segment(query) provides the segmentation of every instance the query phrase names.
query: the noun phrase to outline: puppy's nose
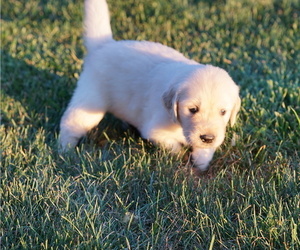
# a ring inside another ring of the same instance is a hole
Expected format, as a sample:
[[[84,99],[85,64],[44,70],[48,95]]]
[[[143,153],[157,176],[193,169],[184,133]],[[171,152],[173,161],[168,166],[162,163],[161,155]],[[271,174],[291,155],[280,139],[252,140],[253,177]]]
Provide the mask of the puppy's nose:
[[[212,143],[215,137],[214,135],[200,135],[200,140],[201,138],[202,142],[207,143]]]

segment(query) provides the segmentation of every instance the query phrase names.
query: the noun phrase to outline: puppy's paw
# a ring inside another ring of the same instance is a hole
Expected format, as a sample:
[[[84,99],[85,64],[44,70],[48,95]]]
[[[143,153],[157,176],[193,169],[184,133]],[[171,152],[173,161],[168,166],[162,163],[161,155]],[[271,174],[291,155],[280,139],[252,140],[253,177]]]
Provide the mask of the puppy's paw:
[[[175,154],[179,152],[182,148],[182,144],[179,142],[173,139],[168,139],[163,142],[163,146],[171,151],[171,153]]]
[[[215,150],[215,148],[195,148],[194,150],[193,148],[192,157],[193,163],[195,167],[202,171],[206,171],[208,168],[209,164],[213,157]]]
[[[181,142],[175,138],[174,139],[174,135],[169,133],[169,135],[167,134],[166,136],[166,134],[168,131],[159,132],[155,131],[155,133],[142,133],[143,138],[147,139],[155,144],[160,146],[171,151],[171,153],[175,154],[181,151],[182,147],[183,146]]]
[[[69,136],[61,134],[59,137],[59,143],[58,148],[60,153],[62,153],[66,152],[70,150],[72,150],[76,147],[78,143],[80,138],[72,136]]]

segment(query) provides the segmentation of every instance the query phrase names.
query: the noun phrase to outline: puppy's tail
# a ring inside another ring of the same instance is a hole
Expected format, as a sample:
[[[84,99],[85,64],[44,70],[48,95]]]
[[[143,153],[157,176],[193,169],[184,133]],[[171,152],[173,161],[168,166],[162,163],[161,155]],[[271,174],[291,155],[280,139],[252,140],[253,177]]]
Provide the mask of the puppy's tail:
[[[109,42],[113,40],[108,7],[106,0],[85,0],[84,5],[85,10],[84,27],[85,31],[84,36],[86,48],[91,51],[99,47],[104,43]]]

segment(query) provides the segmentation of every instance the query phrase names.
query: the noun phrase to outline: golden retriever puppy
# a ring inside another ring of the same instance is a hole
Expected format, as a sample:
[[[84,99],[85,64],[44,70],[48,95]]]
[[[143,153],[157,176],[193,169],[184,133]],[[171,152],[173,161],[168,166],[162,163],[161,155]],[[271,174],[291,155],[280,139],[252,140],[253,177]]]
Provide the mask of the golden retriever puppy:
[[[105,0],[85,0],[85,42],[88,52],[84,61],[83,70],[72,98],[61,120],[60,129],[60,144],[63,149],[76,146],[80,138],[100,122],[107,111],[136,127],[140,132],[142,137],[169,149],[176,154],[184,144],[193,147],[192,157],[195,166],[202,170],[206,170],[216,149],[224,140],[227,122],[234,124],[240,107],[239,88],[224,69],[213,66],[200,64],[183,56],[182,54],[171,48],[158,43],[143,41],[115,41],[112,36],[108,7]]]

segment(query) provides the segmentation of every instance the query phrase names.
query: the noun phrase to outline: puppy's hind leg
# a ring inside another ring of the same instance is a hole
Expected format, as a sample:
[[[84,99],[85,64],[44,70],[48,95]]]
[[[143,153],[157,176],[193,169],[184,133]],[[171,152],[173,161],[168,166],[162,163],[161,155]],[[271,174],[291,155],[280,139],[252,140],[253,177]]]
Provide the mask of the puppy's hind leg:
[[[86,83],[87,78],[83,74],[81,78],[78,83],[78,86],[75,91],[71,101],[61,120],[60,127],[60,134],[59,138],[61,149],[63,151],[69,148],[75,147],[82,136],[83,137],[90,130],[98,124],[102,119],[106,112],[103,104],[103,100],[99,92],[92,86],[93,82]]]
[[[60,145],[62,150],[66,150],[68,148],[72,148],[76,146],[81,137],[83,137],[90,130],[98,124],[102,119],[105,113],[106,112],[94,111],[86,109],[75,107],[69,107],[64,114],[61,121],[60,126]]]

